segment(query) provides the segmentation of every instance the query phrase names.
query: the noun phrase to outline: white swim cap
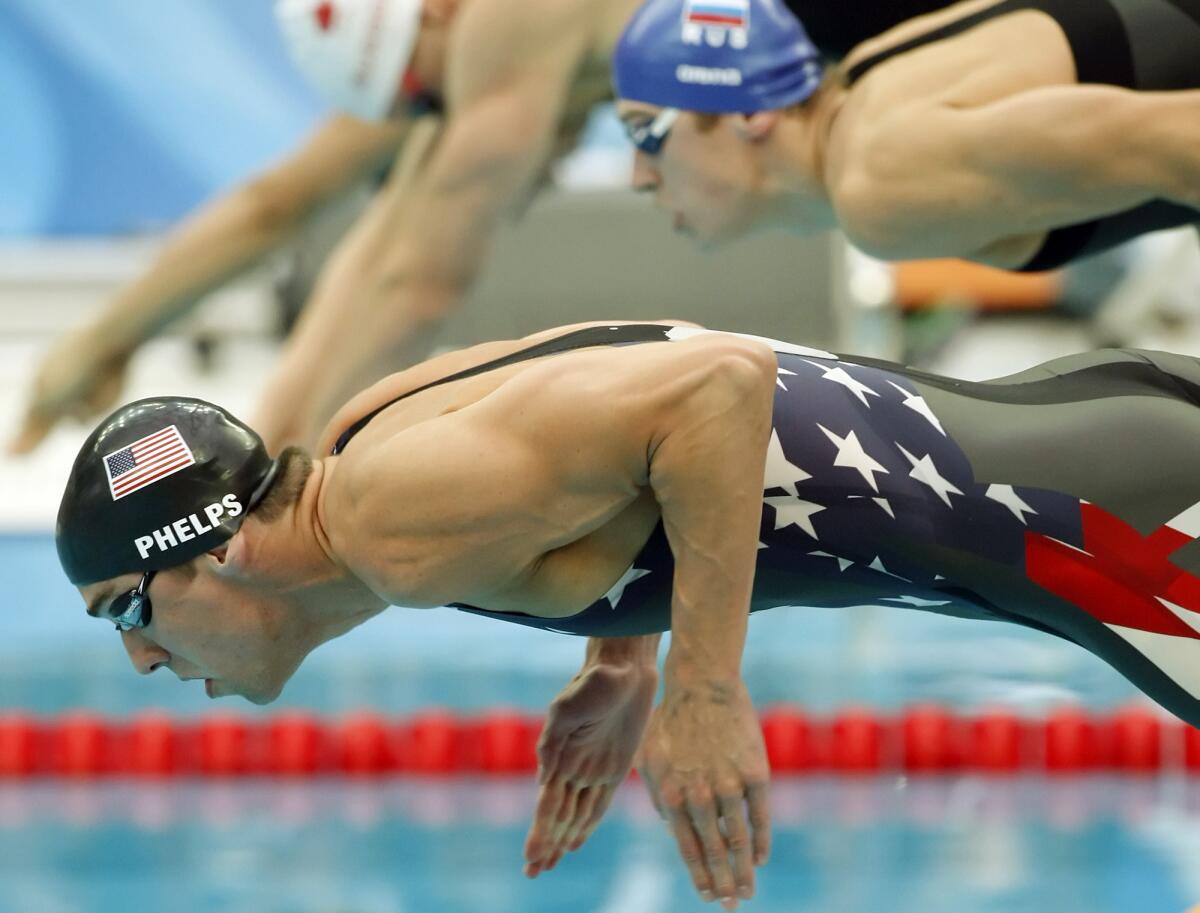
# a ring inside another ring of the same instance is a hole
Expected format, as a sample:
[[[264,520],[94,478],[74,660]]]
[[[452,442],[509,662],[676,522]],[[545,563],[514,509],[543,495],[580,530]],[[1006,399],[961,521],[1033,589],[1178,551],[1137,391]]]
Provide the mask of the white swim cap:
[[[277,0],[275,13],[294,61],[312,85],[336,108],[369,120],[385,120],[393,105],[419,33],[422,0]]]

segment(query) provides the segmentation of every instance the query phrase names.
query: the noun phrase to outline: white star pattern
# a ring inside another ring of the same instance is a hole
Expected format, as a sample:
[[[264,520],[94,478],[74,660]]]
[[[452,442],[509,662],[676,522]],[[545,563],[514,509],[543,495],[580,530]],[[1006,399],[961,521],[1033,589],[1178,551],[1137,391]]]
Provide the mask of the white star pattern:
[[[850,560],[821,551],[814,551],[807,554],[811,555],[809,556],[830,558],[836,560],[839,566],[839,570],[843,572],[855,563]]]
[[[1037,511],[1024,502],[1010,485],[990,484],[985,493],[986,497],[999,503],[1008,508],[1022,524],[1028,525],[1023,513],[1037,515]]]
[[[867,566],[871,569],[889,576],[911,583],[912,581],[899,575],[887,570],[878,556]]]
[[[926,419],[932,426],[945,437],[946,433],[939,420],[934,414],[923,397],[919,395],[915,395],[892,381],[887,382],[896,389],[905,397],[903,404]]]
[[[797,491],[796,483],[811,478],[811,475],[796,465],[789,462],[783,450],[777,431],[773,428],[768,447],[765,467],[764,484],[766,489],[778,487],[786,489],[794,495]]]
[[[925,608],[939,606],[950,605],[950,600],[940,601],[927,600],[919,597],[905,595],[898,597],[883,597],[883,601],[888,601],[900,603],[917,608]]]
[[[864,406],[870,407],[866,394],[878,397],[878,393],[854,378],[842,366],[831,368],[814,362],[810,361],[808,363],[822,370],[824,379],[844,386],[862,402]]]
[[[777,368],[777,377],[776,384],[786,392],[788,392],[788,389],[783,382],[780,375],[796,376],[796,373],[781,367]]]
[[[1200,615],[1185,608],[1160,597],[1154,597],[1186,624],[1194,630],[1200,633]]]
[[[898,448],[914,467],[909,476],[931,488],[948,507],[952,507],[949,497],[950,493],[962,496],[963,492],[943,477],[938,471],[931,458],[928,454],[919,460],[911,454],[901,445],[897,443]]]
[[[838,451],[834,461],[835,466],[854,469],[858,471],[875,492],[880,491],[872,473],[880,472],[887,474],[888,470],[866,453],[857,438],[856,434],[852,429],[844,439],[818,423],[818,427],[830,441],[834,443]]]
[[[813,515],[825,510],[824,506],[786,495],[765,498],[764,503],[774,508],[776,513],[774,530],[778,530],[793,525],[797,526],[814,539],[818,538],[811,519]]]
[[[1051,536],[1045,536],[1045,538],[1058,544],[1073,550],[1089,557],[1095,557],[1093,554],[1083,549]]]
[[[871,500],[879,506],[886,513],[893,519],[895,519],[895,515],[889,501],[883,497],[872,497]],[[849,495],[847,499],[861,499],[867,496],[857,495]]]
[[[652,572],[631,566],[620,579],[613,586],[603,598],[607,599],[615,611],[628,586]]]
[[[1166,522],[1167,525],[1193,538],[1200,538],[1200,501]]]

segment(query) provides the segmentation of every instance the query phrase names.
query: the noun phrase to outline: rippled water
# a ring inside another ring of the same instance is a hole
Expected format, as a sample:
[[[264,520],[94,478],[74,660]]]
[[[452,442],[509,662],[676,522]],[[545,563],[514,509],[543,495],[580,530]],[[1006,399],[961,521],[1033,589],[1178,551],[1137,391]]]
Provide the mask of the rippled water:
[[[447,782],[409,780],[384,783],[242,782],[208,784],[52,783],[0,787],[0,910],[45,913],[220,910],[264,913],[398,913],[402,911],[584,913],[663,913],[707,908],[693,896],[673,844],[636,783],[627,787],[591,844],[533,883],[520,875],[520,851],[534,790],[525,782]],[[1062,781],[908,780],[895,779],[778,781],[773,793],[775,851],[760,877],[758,897],[744,908],[755,913],[967,913],[974,910],[1013,913],[1179,913],[1200,898],[1200,784],[1171,780],[1125,781],[1098,778]]]

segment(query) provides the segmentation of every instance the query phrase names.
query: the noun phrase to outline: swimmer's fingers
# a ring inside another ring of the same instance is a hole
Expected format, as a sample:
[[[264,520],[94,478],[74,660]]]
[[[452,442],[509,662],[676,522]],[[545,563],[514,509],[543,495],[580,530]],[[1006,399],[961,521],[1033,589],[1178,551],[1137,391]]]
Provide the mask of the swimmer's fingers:
[[[750,899],[754,893],[755,880],[753,850],[750,829],[747,825],[746,814],[746,800],[743,795],[735,793],[719,796],[718,800],[724,835],[724,841],[732,861],[733,876],[738,896],[744,899]]]
[[[584,787],[579,791],[578,798],[572,813],[561,835],[556,852],[560,856],[576,848],[576,843],[586,824],[591,818],[597,803],[600,799],[606,787],[602,784]]]
[[[681,858],[687,869],[697,891],[705,901],[712,901],[716,896],[712,876],[706,863],[705,851],[695,828],[685,799],[681,794],[662,798],[668,824],[677,843]]]
[[[48,416],[38,410],[30,409],[27,413],[18,432],[10,441],[8,445],[8,452],[13,455],[23,455],[31,452],[44,441],[57,423],[57,417]]]
[[[596,791],[596,797],[589,814],[585,820],[581,817],[582,825],[578,832],[572,836],[568,845],[568,850],[572,852],[577,851],[584,845],[598,826],[606,813],[616,795],[617,788],[607,784]]]
[[[554,832],[552,847],[541,867],[545,871],[553,870],[566,852],[568,835],[575,829],[575,822],[584,806],[589,807],[594,798],[595,788],[584,786],[570,791],[567,799],[564,803]]]
[[[769,859],[771,844],[771,829],[767,786],[763,784],[747,786],[746,799],[752,835],[754,865],[765,865]]]
[[[737,909],[737,895],[733,871],[730,861],[732,848],[721,828],[721,808],[720,801],[713,790],[703,783],[690,785],[687,793],[686,810],[695,834],[699,840],[702,854],[702,863],[708,874],[707,882],[726,910]],[[745,832],[744,823],[739,829],[736,822],[726,821],[726,827],[738,831]]]
[[[570,780],[558,780],[542,786],[533,824],[526,842],[525,857],[527,862],[526,873],[531,878],[552,867],[565,851],[564,838],[572,829],[581,794],[587,788],[578,782]]]
[[[554,847],[554,834],[561,810],[566,801],[568,788],[566,782],[554,781],[541,785],[532,824],[525,843],[524,854],[526,862],[525,872],[528,877],[535,877],[542,869],[542,864]]]

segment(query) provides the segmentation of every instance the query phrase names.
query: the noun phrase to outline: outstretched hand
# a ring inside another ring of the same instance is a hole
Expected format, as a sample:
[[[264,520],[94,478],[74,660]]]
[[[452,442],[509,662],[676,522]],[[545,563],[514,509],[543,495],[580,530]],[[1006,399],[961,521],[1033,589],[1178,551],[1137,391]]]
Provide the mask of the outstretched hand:
[[[8,445],[11,454],[28,454],[43,441],[60,421],[69,418],[86,420],[109,411],[115,404],[124,386],[128,362],[126,357],[99,359],[94,352],[74,338],[68,338],[57,345],[45,356],[37,371],[20,429]]]
[[[754,896],[755,866],[765,864],[769,853],[770,827],[767,797],[769,770],[762,731],[744,684],[739,681],[718,687],[708,682],[694,688],[667,688],[663,702],[655,711],[646,732],[637,763],[657,808],[667,821],[698,893],[705,901],[720,899],[726,910],[736,909],[738,902]]]
[[[654,668],[636,664],[620,665],[600,662],[583,668],[551,704],[538,746],[540,788],[533,822],[525,844],[526,875],[531,878],[554,867],[566,852],[580,849],[600,822],[621,783],[627,778],[651,709],[658,678]]]

